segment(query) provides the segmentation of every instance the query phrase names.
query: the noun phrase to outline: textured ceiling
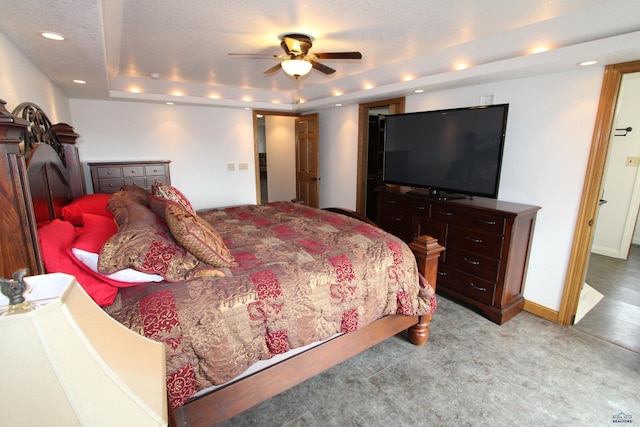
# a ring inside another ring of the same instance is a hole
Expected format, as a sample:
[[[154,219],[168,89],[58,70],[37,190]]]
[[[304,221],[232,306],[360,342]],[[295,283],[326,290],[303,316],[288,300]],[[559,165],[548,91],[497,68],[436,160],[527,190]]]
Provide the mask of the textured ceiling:
[[[1,8],[0,30],[72,98],[123,99],[235,106],[282,110],[295,109],[298,95],[311,108],[341,102],[353,102],[378,96],[408,93],[417,88],[430,89],[574,68],[579,60],[598,59],[603,64],[640,59],[640,1],[634,0],[350,0],[271,0],[267,1],[245,0],[66,0],[50,1],[22,0]],[[294,79],[281,72],[266,76],[262,72],[278,63],[271,57],[252,58],[229,56],[230,52],[281,54],[280,36],[293,32],[308,34],[313,38],[312,52],[361,51],[363,60],[325,60],[321,62],[338,70],[329,77],[315,70],[299,80],[299,93]],[[68,39],[55,43],[38,36],[44,30],[61,33]],[[554,50],[529,56],[531,48],[544,44]],[[452,71],[459,61],[472,66],[464,71]],[[73,79],[86,80],[86,86],[72,83]],[[160,79],[150,79],[150,73],[159,73]]]

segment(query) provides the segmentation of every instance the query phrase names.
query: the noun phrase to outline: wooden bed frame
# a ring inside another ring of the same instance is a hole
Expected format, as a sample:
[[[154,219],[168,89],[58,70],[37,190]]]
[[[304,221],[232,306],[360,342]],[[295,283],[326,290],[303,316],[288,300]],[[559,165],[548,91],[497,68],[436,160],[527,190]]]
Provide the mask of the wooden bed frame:
[[[42,111],[33,104],[21,104],[11,114],[6,110],[4,101],[0,100],[0,146],[4,155],[0,170],[0,219],[5,237],[1,239],[2,277],[10,277],[14,271],[27,266],[32,274],[45,274],[37,237],[37,224],[58,218],[61,208],[71,200],[85,193],[82,167],[75,143],[78,136],[70,125],[65,124],[51,125]],[[422,346],[428,339],[431,316],[413,316],[391,315],[378,320],[355,332],[341,335],[259,372],[214,390],[169,413],[169,426],[211,426],[228,419],[330,368],[404,330],[408,330],[409,341]],[[419,270],[435,289],[438,259],[444,248],[434,239],[428,236],[419,236],[410,245],[417,259]],[[368,221],[354,212],[338,208],[328,208],[333,211]],[[27,139],[28,160],[21,154],[19,145]]]

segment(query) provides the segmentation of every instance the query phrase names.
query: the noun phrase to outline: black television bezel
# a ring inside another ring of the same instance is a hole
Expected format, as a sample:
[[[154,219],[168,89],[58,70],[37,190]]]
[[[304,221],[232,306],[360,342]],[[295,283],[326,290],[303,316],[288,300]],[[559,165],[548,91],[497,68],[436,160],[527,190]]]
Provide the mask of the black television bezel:
[[[387,125],[385,122],[384,136],[383,161],[383,182],[386,184],[392,184],[410,187],[418,190],[412,192],[416,194],[441,199],[452,199],[476,196],[497,199],[498,195],[502,172],[502,165],[504,153],[509,103],[497,104],[443,109],[385,115],[385,121],[390,117],[430,114],[440,114],[453,111],[502,108],[504,111],[502,120],[500,145],[497,168],[497,175],[493,192],[491,193],[485,193],[474,191],[463,190],[456,188],[451,188],[440,186],[428,186],[420,184],[385,179],[386,161],[387,150],[386,149]]]

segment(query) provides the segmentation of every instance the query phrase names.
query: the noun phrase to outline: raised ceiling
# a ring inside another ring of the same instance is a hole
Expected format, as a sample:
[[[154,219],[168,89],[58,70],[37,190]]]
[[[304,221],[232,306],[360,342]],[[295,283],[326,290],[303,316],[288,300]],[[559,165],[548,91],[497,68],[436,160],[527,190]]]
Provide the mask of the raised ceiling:
[[[417,89],[429,90],[575,68],[578,61],[596,59],[602,65],[640,59],[640,1],[634,0],[385,0],[268,0],[185,0],[181,1],[155,0],[22,0],[2,7],[0,30],[71,98],[119,99],[232,106],[279,110],[296,110],[298,95],[307,109],[407,93]],[[313,52],[362,51],[363,60],[327,60],[322,62],[338,71],[328,76],[315,70],[297,81],[281,72],[265,76],[263,72],[277,63],[274,57],[253,58],[230,56],[230,52],[281,54],[280,37],[286,33],[301,33],[313,36]],[[40,37],[41,31],[52,31],[66,36],[66,41],[54,42]],[[546,46],[551,50],[531,55],[531,48]],[[455,72],[456,65],[464,62],[471,67]],[[88,82],[83,85],[72,83],[75,78]]]

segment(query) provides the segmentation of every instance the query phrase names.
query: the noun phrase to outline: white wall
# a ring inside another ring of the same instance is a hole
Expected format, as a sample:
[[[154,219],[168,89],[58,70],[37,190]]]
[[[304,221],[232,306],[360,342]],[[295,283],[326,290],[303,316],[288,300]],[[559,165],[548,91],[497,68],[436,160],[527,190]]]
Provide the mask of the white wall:
[[[265,115],[265,122],[266,143],[267,163],[267,178],[268,200],[271,201],[293,200],[296,196],[296,166],[295,131],[295,118],[291,116],[287,116]]]
[[[71,116],[68,99],[64,93],[54,84],[26,57],[15,46],[4,34],[0,31],[0,62],[1,66],[0,81],[0,98],[7,102],[6,108],[11,112],[16,106],[23,102],[32,102],[42,108],[53,124],[61,122],[71,123]]]
[[[121,160],[171,160],[171,182],[188,197],[196,209],[256,203],[254,145],[252,115],[251,111],[239,109],[107,101],[83,100],[73,99],[70,102],[74,128],[81,136],[78,145],[82,162]],[[238,163],[248,163],[248,170],[239,170]],[[227,171],[227,163],[235,163],[235,171]],[[87,188],[91,188],[89,173],[84,170],[88,181]]]

